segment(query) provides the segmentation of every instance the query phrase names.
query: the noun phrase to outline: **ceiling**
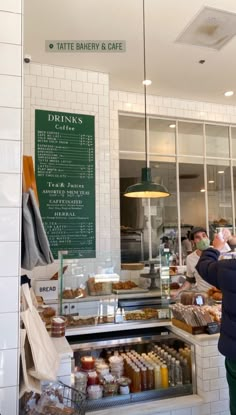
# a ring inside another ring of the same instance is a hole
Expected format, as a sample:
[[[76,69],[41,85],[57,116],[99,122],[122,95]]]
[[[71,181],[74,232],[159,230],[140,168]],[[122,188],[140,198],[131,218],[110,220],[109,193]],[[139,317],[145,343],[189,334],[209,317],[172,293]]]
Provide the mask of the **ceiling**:
[[[32,55],[32,61],[48,64],[66,66],[105,72],[110,74],[110,88],[115,89],[142,93],[143,65],[142,24],[142,0],[49,0],[24,0],[24,53]],[[236,105],[236,36],[219,51],[203,47],[175,43],[177,38],[205,5],[207,6],[236,13],[236,0],[146,0],[146,36],[147,78],[152,79],[152,85],[148,89],[149,94]],[[45,51],[45,40],[86,40],[126,40],[126,53],[50,53]],[[226,99],[222,93],[228,90],[235,90],[235,96]],[[205,64],[198,64],[200,59],[205,59]]]

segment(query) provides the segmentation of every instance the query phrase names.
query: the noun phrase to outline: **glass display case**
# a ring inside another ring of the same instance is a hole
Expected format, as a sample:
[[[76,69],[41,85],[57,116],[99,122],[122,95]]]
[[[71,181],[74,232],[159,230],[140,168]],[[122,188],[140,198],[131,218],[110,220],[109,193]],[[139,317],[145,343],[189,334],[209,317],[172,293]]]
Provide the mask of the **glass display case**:
[[[59,314],[67,317],[67,327],[77,329],[84,326],[107,324],[126,324],[140,321],[144,322],[169,321],[170,317],[169,305],[170,301],[170,291],[169,250],[160,250],[160,256],[154,260],[147,263],[140,263],[132,270],[121,269],[120,252],[112,252],[92,253],[88,251],[80,251],[76,252],[64,251],[59,252],[60,265],[59,280]],[[150,269],[154,271],[156,285],[154,289],[150,276],[154,276]]]
[[[172,333],[166,327],[151,329],[138,329],[133,332],[122,332],[96,336],[87,335],[74,337],[69,341],[74,352],[75,369],[74,374],[75,388],[88,388],[86,411],[94,411],[105,408],[150,400],[156,400],[196,393],[194,346]]]

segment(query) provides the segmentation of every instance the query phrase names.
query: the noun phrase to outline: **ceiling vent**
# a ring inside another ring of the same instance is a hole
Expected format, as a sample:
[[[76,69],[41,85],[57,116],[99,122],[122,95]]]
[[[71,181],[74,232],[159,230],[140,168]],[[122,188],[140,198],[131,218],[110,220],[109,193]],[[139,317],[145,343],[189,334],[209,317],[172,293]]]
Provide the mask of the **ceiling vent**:
[[[217,50],[219,50],[231,40],[235,36],[236,32],[236,14],[230,12],[212,8],[206,7],[201,10],[193,20],[184,30],[176,40],[177,43],[180,43],[210,48]]]

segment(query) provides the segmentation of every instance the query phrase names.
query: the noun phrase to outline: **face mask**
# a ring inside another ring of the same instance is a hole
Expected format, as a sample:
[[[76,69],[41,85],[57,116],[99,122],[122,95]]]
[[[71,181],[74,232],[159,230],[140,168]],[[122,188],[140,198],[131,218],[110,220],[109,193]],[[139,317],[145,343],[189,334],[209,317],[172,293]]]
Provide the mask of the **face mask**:
[[[196,248],[202,251],[207,250],[205,249],[209,248],[210,244],[210,240],[207,238],[205,238],[200,241],[196,243]]]

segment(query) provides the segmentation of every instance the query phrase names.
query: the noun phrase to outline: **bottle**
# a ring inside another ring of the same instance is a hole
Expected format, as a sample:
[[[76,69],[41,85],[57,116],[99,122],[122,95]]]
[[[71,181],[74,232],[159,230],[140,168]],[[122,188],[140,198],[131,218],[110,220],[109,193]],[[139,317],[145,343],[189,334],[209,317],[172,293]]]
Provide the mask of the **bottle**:
[[[120,308],[117,308],[115,315],[115,321],[116,323],[120,323],[123,322],[123,316]]]
[[[161,370],[160,365],[155,365],[154,370],[154,375],[155,389],[157,389],[161,388],[162,381],[161,378]]]
[[[182,385],[183,383],[182,369],[180,365],[180,362],[177,360],[175,364],[175,384],[178,385]]]
[[[148,364],[147,371],[147,386],[148,390],[154,389],[154,371],[153,366],[149,365]]]
[[[191,383],[191,372],[188,364],[187,359],[183,359],[182,364],[182,370],[183,384],[187,384]]]
[[[129,377],[131,381],[130,390],[131,388],[131,392],[135,392],[135,380],[134,371],[134,367],[132,363],[130,363],[129,366],[128,375],[128,379]]]
[[[168,379],[168,369],[166,365],[162,365],[161,368],[161,386],[164,388],[168,388],[169,384]]]
[[[138,393],[136,392],[141,392],[141,375],[140,370],[139,368],[135,368],[134,371],[134,385],[133,392]]]
[[[170,386],[175,386],[175,361],[176,361],[174,357],[173,358],[172,356],[170,365],[169,380]]]
[[[167,365],[169,377],[170,377],[171,362],[172,356],[169,354],[167,357],[167,364],[166,362]],[[169,381],[170,383],[170,378]]]
[[[141,390],[144,391],[148,389],[147,382],[147,371],[146,367],[142,367],[141,370]]]

